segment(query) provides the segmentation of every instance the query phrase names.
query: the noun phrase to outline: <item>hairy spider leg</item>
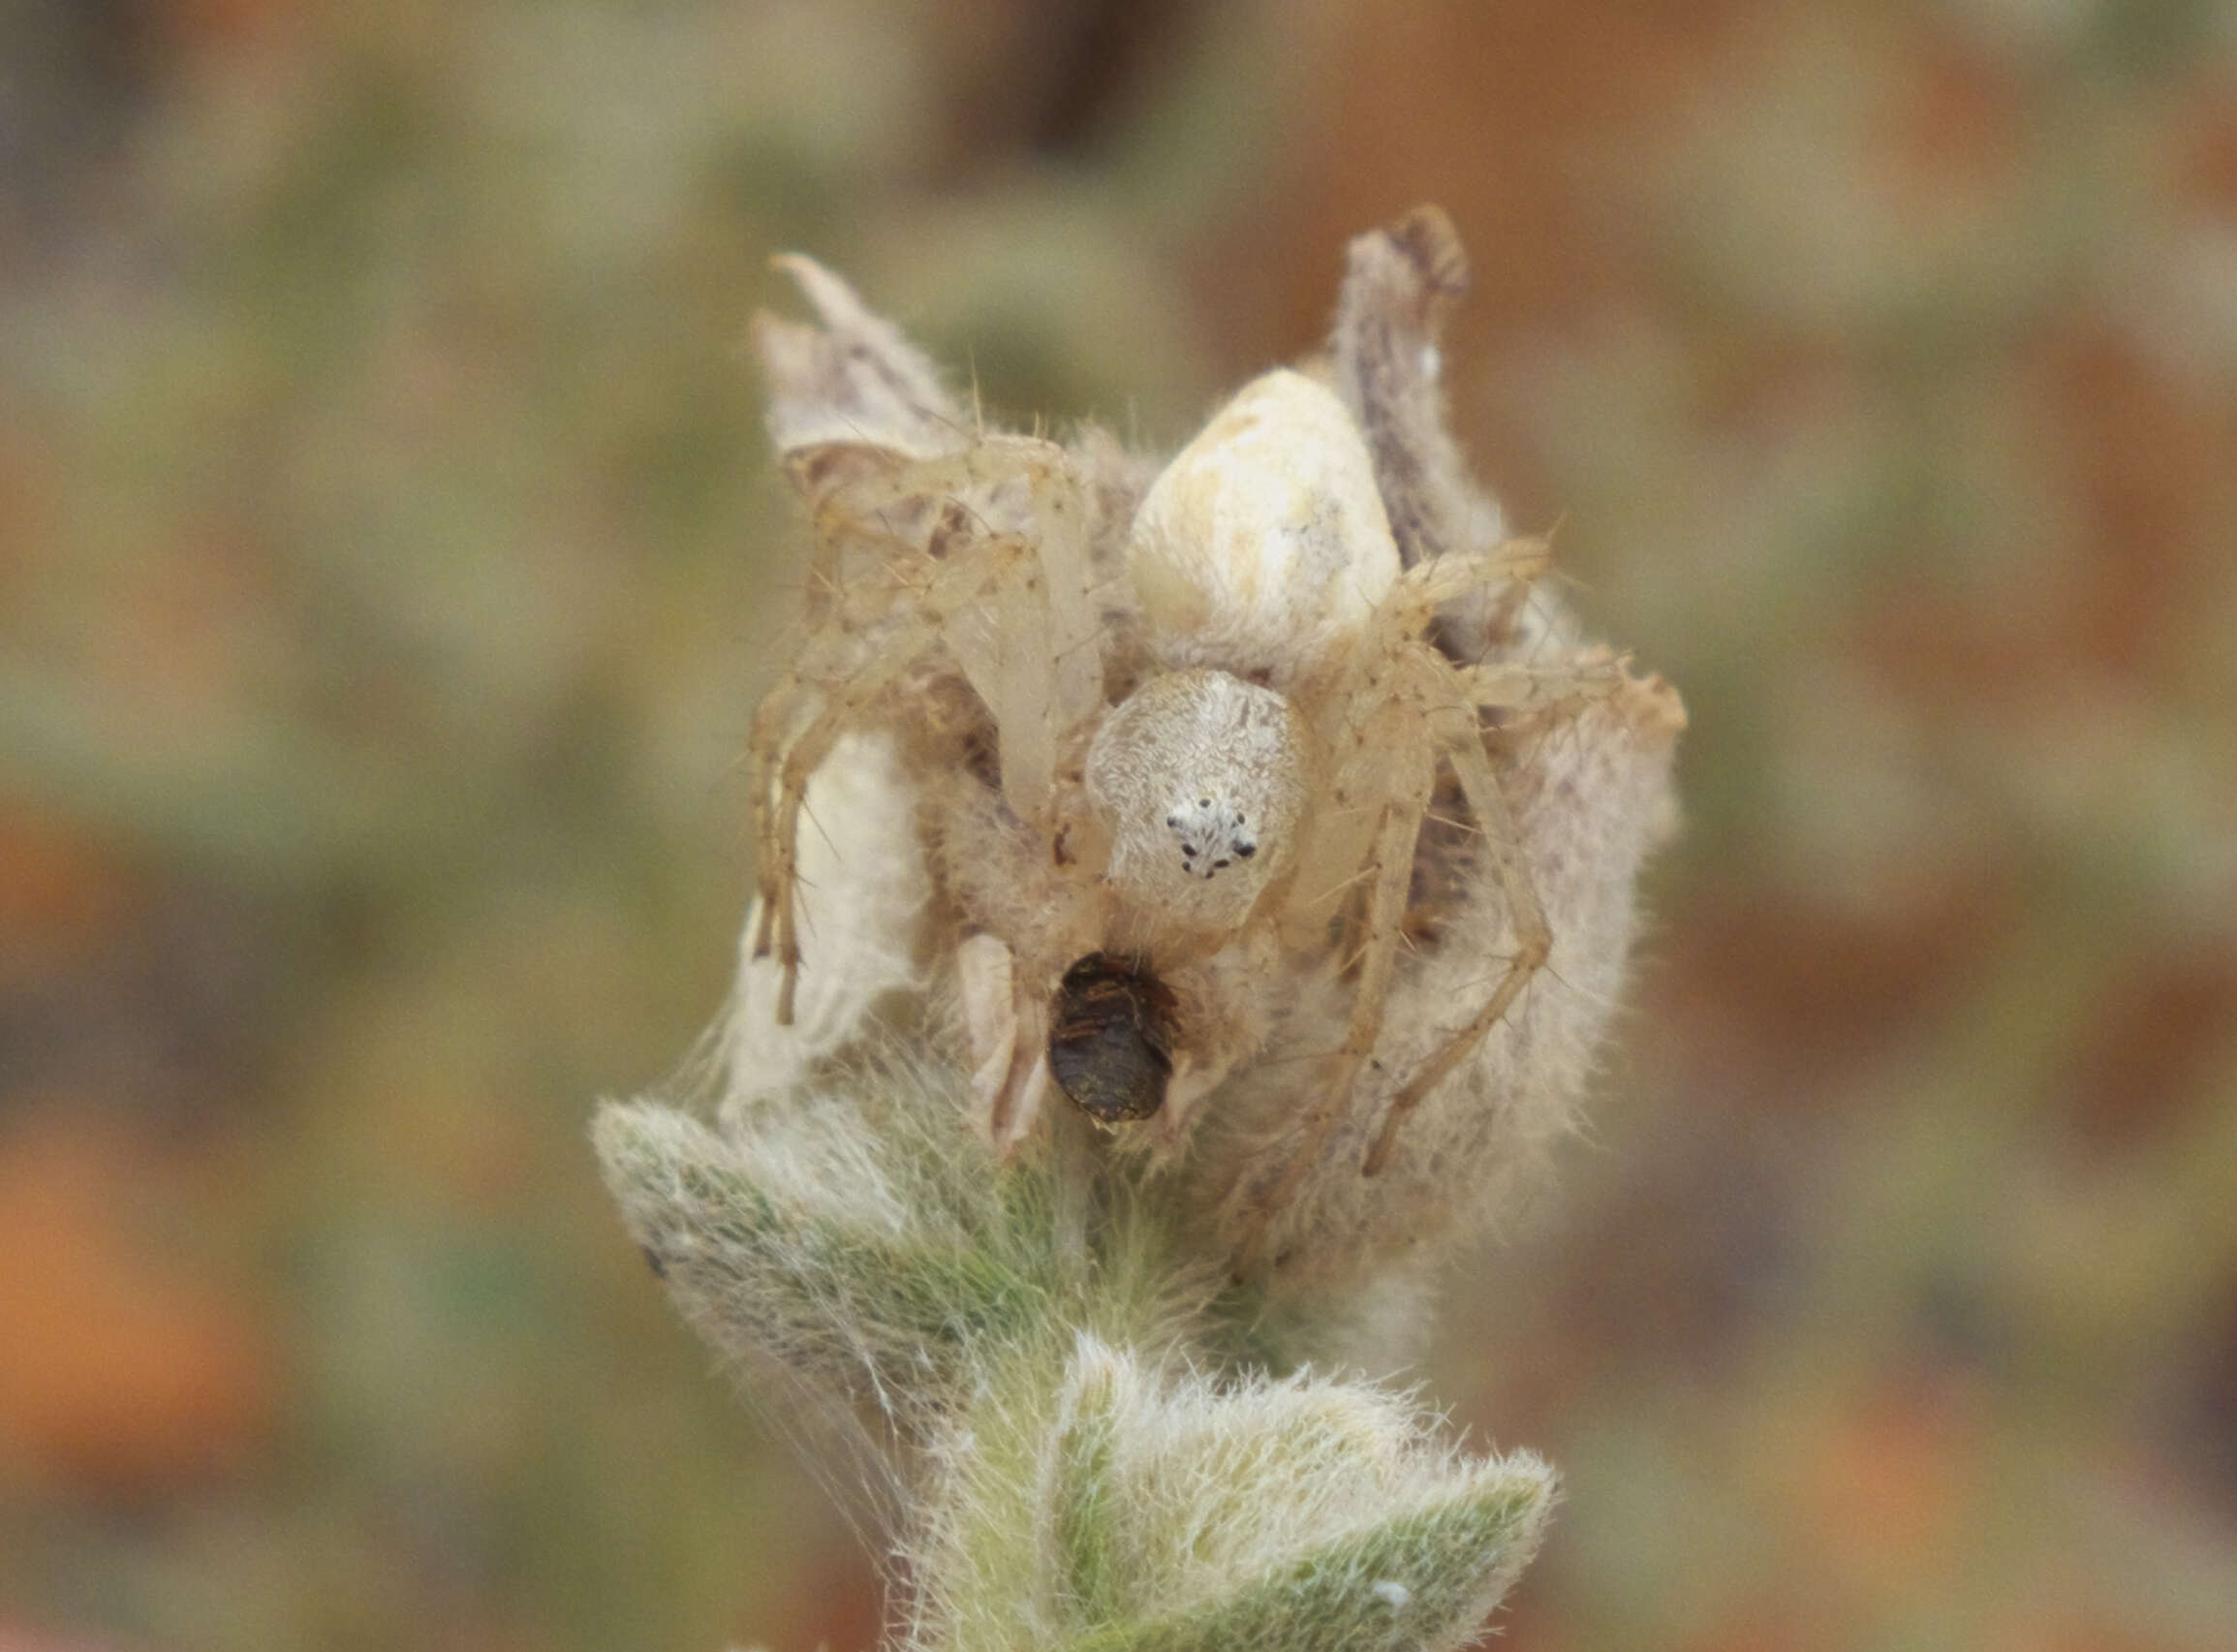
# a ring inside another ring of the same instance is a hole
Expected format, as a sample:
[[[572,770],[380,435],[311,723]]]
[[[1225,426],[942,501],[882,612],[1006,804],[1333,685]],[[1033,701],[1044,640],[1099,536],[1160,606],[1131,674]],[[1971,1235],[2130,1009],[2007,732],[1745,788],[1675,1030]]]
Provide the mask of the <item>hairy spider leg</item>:
[[[913,462],[906,452],[870,443],[822,442],[782,455],[781,466],[795,491],[809,506],[811,529],[803,608],[804,623],[812,629],[823,625],[848,586],[847,552],[851,545],[914,545],[910,536],[883,517],[871,528],[862,503],[866,492],[883,485],[888,490],[887,504],[923,506],[931,502],[892,496],[890,481]],[[871,552],[882,559],[888,553],[880,547]]]
[[[1259,1271],[1275,1213],[1288,1204],[1304,1177],[1320,1157],[1337,1120],[1346,1110],[1358,1075],[1379,1040],[1399,947],[1403,939],[1402,924],[1422,820],[1434,789],[1435,764],[1425,754],[1410,764],[1400,791],[1385,795],[1366,869],[1369,885],[1360,967],[1345,1040],[1336,1052],[1336,1066],[1298,1131],[1299,1143],[1252,1216],[1242,1246],[1242,1265],[1246,1274]],[[1384,724],[1404,718],[1407,708],[1396,699],[1385,701],[1374,723]],[[1398,728],[1380,730],[1383,741],[1403,741],[1407,735]]]
[[[1557,666],[1508,661],[1456,669],[1451,673],[1459,696],[1471,706],[1520,712],[1538,712],[1569,708],[1587,701],[1611,697],[1624,685],[1626,657],[1603,649],[1592,649]]]
[[[802,703],[860,670],[865,636],[898,604],[906,602],[912,584],[929,577],[910,567],[925,559],[915,542],[886,523],[843,509],[826,497],[815,509],[814,547],[806,610],[808,636],[792,667],[758,705],[749,729],[748,751],[755,771],[754,817],[760,899],[752,948],[755,957],[768,955],[781,903],[772,898],[767,869],[776,862],[771,785],[785,743],[803,723]],[[875,577],[847,580],[843,571],[848,542],[862,542],[877,559]],[[882,457],[887,470],[908,460],[888,450],[856,450],[857,454]]]
[[[1530,585],[1551,566],[1550,546],[1542,537],[1509,539],[1484,548],[1445,552],[1409,566],[1383,606],[1392,613],[1384,622],[1387,631],[1393,620],[1399,621],[1407,638],[1422,635],[1436,607],[1497,587],[1504,603],[1515,587],[1526,597]]]
[[[846,504],[859,514],[944,500],[928,544],[932,555],[943,560],[968,560],[979,546],[1008,539],[1030,544],[1034,555],[1019,562],[1016,577],[995,587],[987,614],[948,629],[948,651],[994,718],[1005,799],[1019,818],[1045,829],[1059,745],[1064,735],[1102,704],[1103,677],[1100,626],[1091,594],[1088,508],[1069,457],[1057,444],[1031,437],[988,434],[957,452],[911,461],[887,476],[867,478],[850,489]]]
[[[1507,541],[1493,553],[1504,559],[1505,584],[1485,606],[1479,623],[1480,636],[1488,647],[1496,648],[1512,640],[1518,617],[1540,577],[1553,567],[1550,545],[1546,539],[1537,537]]]
[[[1358,875],[1376,828],[1374,807],[1385,789],[1378,782],[1394,761],[1413,766],[1414,759],[1392,755],[1422,751],[1427,762],[1428,740],[1419,729],[1384,720],[1383,708],[1397,691],[1403,653],[1424,646],[1418,640],[1443,604],[1503,579],[1543,553],[1541,545],[1514,541],[1492,549],[1441,556],[1404,571],[1364,623],[1328,678],[1306,686],[1302,699],[1321,708],[1317,720],[1320,746],[1329,765],[1328,802],[1319,812],[1296,866],[1281,926],[1286,943],[1305,947],[1332,920]]]
[[[1005,798],[1020,819],[1047,830],[1058,751],[1062,738],[1101,705],[1103,698],[1102,634],[1092,598],[1087,506],[1067,454],[1054,444],[1034,438],[1003,436],[986,438],[966,452],[939,462],[934,482],[970,480],[988,497],[1016,482],[1025,489],[1035,559],[1018,579],[1002,587],[990,634],[966,633],[955,638],[952,650],[996,720]]]
[[[1480,1008],[1391,1099],[1381,1130],[1363,1164],[1362,1174],[1371,1176],[1383,1169],[1403,1118],[1477,1048],[1492,1027],[1505,1017],[1550,952],[1552,937],[1537,888],[1524,858],[1514,819],[1485,747],[1475,705],[1462,697],[1447,701],[1447,708],[1466,717],[1465,727],[1447,738],[1444,746],[1484,840],[1483,846],[1501,888],[1514,935],[1515,951],[1501,978]]]
[[[1326,878],[1332,855],[1358,841],[1359,823],[1344,820],[1346,803],[1381,792],[1384,799],[1367,867],[1371,880],[1361,974],[1337,1069],[1298,1130],[1299,1145],[1250,1219],[1242,1246],[1245,1272],[1258,1270],[1273,1220],[1320,1159],[1380,1034],[1398,947],[1417,838],[1442,755],[1450,759],[1490,850],[1517,929],[1517,956],[1484,1006],[1417,1077],[1397,1116],[1413,1108],[1505,1014],[1551,945],[1532,935],[1547,926],[1517,852],[1511,820],[1484,751],[1476,707],[1479,702],[1514,707],[1559,704],[1571,682],[1621,677],[1613,659],[1580,663],[1572,673],[1516,666],[1460,668],[1420,639],[1441,606],[1542,563],[1543,543],[1518,540],[1487,550],[1450,552],[1409,567],[1364,626],[1337,688],[1335,704],[1374,707],[1365,718],[1349,720],[1338,737],[1332,818],[1324,816],[1319,853],[1307,855],[1299,876]],[[1432,736],[1430,719],[1458,710],[1467,719],[1468,739]],[[1310,884],[1302,887],[1306,921],[1325,911],[1326,893]],[[1370,1157],[1380,1169],[1388,1142],[1380,1138]],[[1393,791],[1390,769],[1394,761],[1404,766]]]
[[[867,445],[826,444],[799,452],[788,465],[795,484],[813,503],[813,545],[806,612],[812,631],[803,661],[765,700],[755,719],[753,749],[764,773],[797,718],[796,706],[811,682],[860,669],[860,638],[896,600],[889,581],[913,558],[962,562],[997,537],[973,507],[994,507],[1007,483],[1022,480],[1036,525],[1040,570],[998,583],[991,625],[950,628],[950,651],[996,719],[1006,798],[1022,818],[1036,819],[1047,796],[1058,736],[1096,707],[1103,687],[1099,639],[1090,597],[1086,510],[1061,448],[1029,438],[990,437],[960,452],[924,458]],[[754,942],[756,955],[765,955],[787,915],[782,901],[763,901]],[[850,577],[848,546],[867,545],[882,577]],[[787,847],[773,840],[773,814],[761,812],[761,864],[770,866]],[[805,669],[818,653],[839,657],[825,673]]]
[[[1033,547],[1012,535],[979,543],[979,553],[942,562],[895,627],[854,674],[826,690],[823,704],[783,756],[774,788],[757,786],[757,805],[762,812],[761,888],[763,910],[756,932],[755,956],[774,952],[784,972],[776,1011],[779,1025],[791,1025],[800,957],[793,887],[796,876],[798,819],[808,781],[838,738],[876,700],[939,640],[959,614],[987,594],[1016,580],[1035,561]]]

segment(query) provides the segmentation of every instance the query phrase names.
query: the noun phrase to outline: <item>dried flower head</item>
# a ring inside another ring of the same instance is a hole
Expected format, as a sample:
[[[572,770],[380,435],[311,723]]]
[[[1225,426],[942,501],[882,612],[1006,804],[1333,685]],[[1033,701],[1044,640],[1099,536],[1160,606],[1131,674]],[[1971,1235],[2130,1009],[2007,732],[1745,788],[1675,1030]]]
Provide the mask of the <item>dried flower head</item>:
[[[1545,585],[1543,545],[1507,540],[1498,511],[1468,482],[1443,420],[1436,333],[1466,266],[1444,215],[1427,208],[1354,244],[1330,358],[1246,386],[1171,462],[1154,470],[1094,435],[1065,446],[988,433],[968,422],[920,358],[823,270],[789,259],[824,327],[759,323],[778,435],[818,536],[810,633],[759,723],[762,867],[755,951],[776,970],[778,1024],[792,1019],[794,982],[861,968],[840,928],[804,947],[801,809],[841,736],[874,729],[892,741],[912,786],[974,1056],[976,1125],[1006,1152],[1034,1131],[1050,1086],[1051,1008],[1082,957],[1123,955],[1170,994],[1168,1085],[1152,1118],[1116,1127],[1189,1190],[1206,1234],[1243,1267],[1330,1277],[1476,1231],[1492,1213],[1485,1199],[1570,1117],[1621,981],[1635,867],[1667,820],[1667,760],[1683,717],[1674,694],[1583,639]]]

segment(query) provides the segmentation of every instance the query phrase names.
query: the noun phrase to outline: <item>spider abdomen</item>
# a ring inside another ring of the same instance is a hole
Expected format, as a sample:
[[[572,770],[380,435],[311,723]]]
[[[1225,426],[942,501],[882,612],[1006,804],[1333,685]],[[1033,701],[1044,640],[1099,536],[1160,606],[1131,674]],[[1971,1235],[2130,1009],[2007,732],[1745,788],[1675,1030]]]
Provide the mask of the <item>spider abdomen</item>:
[[[1183,666],[1216,666],[1282,687],[1328,656],[1357,632],[1399,577],[1398,553],[1366,445],[1337,394],[1304,374],[1286,369],[1267,373],[1240,391],[1159,475],[1136,514],[1127,558],[1132,584],[1165,660]]]

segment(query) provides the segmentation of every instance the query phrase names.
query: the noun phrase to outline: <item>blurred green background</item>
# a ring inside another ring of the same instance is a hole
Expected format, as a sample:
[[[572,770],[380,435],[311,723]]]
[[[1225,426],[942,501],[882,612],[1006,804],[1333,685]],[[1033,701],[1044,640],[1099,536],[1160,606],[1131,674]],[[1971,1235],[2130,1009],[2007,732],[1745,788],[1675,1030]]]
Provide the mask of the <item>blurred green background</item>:
[[[1149,444],[1181,439],[1226,385],[1316,343],[1347,236],[1424,198],[1451,208],[1477,265],[1452,352],[1456,421],[1521,528],[1549,529],[1594,623],[1685,690],[1687,837],[1654,871],[1636,1010],[1557,1194],[1459,1287],[1428,1379],[1475,1437],[1541,1450],[1569,1477],[1556,1534],[1504,1619],[1519,1650],[2176,1652],[2237,1645],[2237,7],[2212,0],[796,0],[784,4],[12,0],[0,9],[0,1648],[864,1648],[878,1633],[873,1561],[794,1452],[713,1379],[608,1212],[582,1134],[593,1100],[656,1083],[720,1006],[745,891],[741,738],[796,576],[741,338],[777,249],[814,251],[1017,417],[1093,415]]]

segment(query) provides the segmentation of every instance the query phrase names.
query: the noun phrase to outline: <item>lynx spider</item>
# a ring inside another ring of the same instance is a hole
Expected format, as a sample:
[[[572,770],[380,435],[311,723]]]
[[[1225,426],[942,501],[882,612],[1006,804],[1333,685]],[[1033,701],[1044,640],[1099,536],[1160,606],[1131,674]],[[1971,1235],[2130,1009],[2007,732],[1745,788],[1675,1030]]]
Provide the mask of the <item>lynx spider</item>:
[[[1248,983],[1259,962],[1338,949],[1356,978],[1343,1041],[1257,1211],[1248,1251],[1321,1152],[1377,1045],[1401,950],[1423,823],[1447,766],[1508,911],[1516,949],[1492,989],[1390,1098],[1361,1173],[1381,1169],[1406,1115],[1469,1058],[1543,965],[1552,942],[1488,744],[1622,682],[1622,662],[1600,650],[1545,667],[1521,660],[1531,587],[1548,564],[1542,544],[1499,541],[1497,508],[1471,488],[1444,423],[1435,338],[1467,269],[1448,219],[1426,206],[1352,243],[1327,379],[1276,371],[1246,387],[1155,480],[1134,512],[1121,572],[1098,565],[1079,456],[1045,441],[983,434],[946,452],[911,453],[837,441],[795,452],[792,464],[819,515],[809,637],[755,722],[761,912],[754,947],[784,969],[778,1019],[789,1020],[801,951],[793,912],[794,846],[807,781],[846,729],[880,720],[931,739],[941,755],[923,763],[932,828],[985,870],[950,890],[974,933],[959,949],[964,993],[980,1055],[981,1128],[1007,1146],[1026,1131],[1047,1080],[1047,1005],[1066,968],[1092,951],[1131,954],[1194,1002],[1175,1059],[1176,1093],[1154,1127],[1175,1138],[1190,1108],[1262,1038]],[[998,780],[956,778],[963,753],[991,733]]]

